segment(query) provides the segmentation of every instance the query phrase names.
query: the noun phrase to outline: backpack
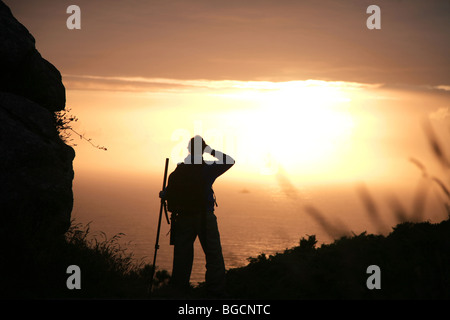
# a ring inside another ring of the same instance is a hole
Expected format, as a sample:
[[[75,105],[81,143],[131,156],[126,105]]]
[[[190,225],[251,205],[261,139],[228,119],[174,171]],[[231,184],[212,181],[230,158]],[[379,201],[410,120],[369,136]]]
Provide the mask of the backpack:
[[[174,213],[192,213],[205,211],[206,205],[206,187],[202,172],[202,164],[188,164],[180,163],[176,168],[169,176],[166,190],[167,210]]]

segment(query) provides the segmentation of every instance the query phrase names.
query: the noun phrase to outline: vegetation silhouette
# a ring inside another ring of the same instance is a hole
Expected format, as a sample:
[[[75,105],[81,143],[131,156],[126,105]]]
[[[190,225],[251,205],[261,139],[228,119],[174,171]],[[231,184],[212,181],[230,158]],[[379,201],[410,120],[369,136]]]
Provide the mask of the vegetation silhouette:
[[[332,243],[316,248],[317,241],[315,235],[300,239],[299,246],[269,257],[262,253],[256,258],[250,258],[248,266],[229,270],[227,279],[229,292],[234,298],[270,299],[448,299],[450,295],[450,203],[450,191],[441,179],[428,173],[425,166],[417,159],[410,157],[410,161],[422,171],[422,178],[419,182],[414,196],[411,212],[407,211],[395,196],[391,196],[388,201],[398,222],[389,234],[389,228],[382,220],[380,212],[367,187],[363,184],[358,186],[357,191],[365,207],[370,220],[377,229],[379,234],[375,235],[364,232],[358,235],[349,236],[349,230],[341,223],[331,223],[315,207],[307,206],[301,208],[322,227],[327,234],[336,240]],[[443,205],[447,214],[447,219],[435,224],[423,220],[427,195],[433,185],[438,187]],[[431,149],[444,170],[444,174],[450,179],[450,166],[442,145],[429,123],[425,122],[424,127]],[[382,271],[382,290],[371,290],[366,287],[367,267],[374,264],[378,265]],[[299,204],[301,200],[297,190],[282,171],[277,178],[284,193]]]
[[[95,148],[102,150],[107,151],[106,147],[94,144],[91,138],[86,138],[85,134],[81,134],[74,130],[72,126],[73,123],[79,121],[78,117],[72,114],[70,108],[65,108],[64,110],[58,111],[54,113],[55,125],[61,139],[65,143],[71,146],[77,146],[77,144],[73,143],[72,133],[76,134],[80,139],[84,140],[90,144]]]
[[[427,173],[426,167],[417,159],[411,157],[410,161],[422,171],[423,177],[418,183],[413,199],[411,211],[406,210],[396,196],[392,195],[387,199],[398,224],[391,228],[384,222],[379,208],[366,185],[362,183],[357,187],[357,191],[365,207],[370,220],[379,234],[368,234],[364,232],[358,235],[351,232],[341,221],[333,222],[326,219],[324,214],[311,205],[302,205],[299,193],[281,167],[276,179],[285,195],[299,204],[299,212],[305,212],[322,227],[325,232],[336,241],[316,248],[317,240],[315,234],[301,239],[298,246],[267,257],[264,252],[255,258],[250,257],[248,266],[227,270],[227,287],[229,296],[236,299],[412,299],[448,299],[450,295],[450,209],[450,196],[449,189],[441,179]],[[437,186],[440,192],[442,202],[447,214],[447,219],[435,224],[423,220],[427,195],[433,186]],[[432,151],[444,169],[444,173],[449,177],[449,164],[442,145],[430,126],[424,125]],[[367,268],[372,265],[378,265],[382,273],[381,290],[371,290],[365,285],[368,277]],[[193,289],[189,298],[207,298],[201,284]],[[163,291],[160,297],[170,297],[170,292]]]
[[[3,241],[8,244],[3,252],[3,257],[0,263],[0,269],[3,275],[1,281],[1,299],[7,299],[138,299],[148,297],[148,285],[151,278],[151,265],[135,258],[133,253],[128,252],[126,244],[119,244],[125,234],[119,233],[108,239],[104,232],[94,233],[90,230],[90,224],[84,225],[73,220],[71,226],[64,238],[41,239],[38,235],[31,233],[27,237],[11,239],[5,239],[5,235],[0,235]],[[65,270],[71,265],[76,265],[80,267],[81,273],[81,290],[69,290],[65,283],[70,275]],[[154,287],[157,288],[168,281],[170,277],[166,270],[158,270],[154,278]]]
[[[315,235],[300,238],[299,245],[268,257],[264,252],[255,257],[249,257],[247,266],[227,270],[226,274],[228,298],[236,299],[450,299],[450,205],[450,195],[448,186],[444,181],[450,177],[448,162],[442,145],[433,132],[428,131],[431,149],[447,175],[441,176],[431,175],[419,159],[411,158],[410,162],[421,170],[423,180],[418,185],[411,210],[407,210],[395,195],[386,199],[399,223],[387,234],[352,233],[343,223],[329,222],[319,210],[304,205],[299,208],[320,224],[329,235],[335,237],[334,242],[317,246],[318,241]],[[154,291],[150,297],[147,289],[151,276],[152,265],[137,260],[118,243],[123,234],[119,234],[109,239],[102,233],[96,235],[91,233],[89,224],[85,227],[72,221],[72,226],[63,239],[35,239],[42,236],[30,233],[24,238],[5,238],[4,234],[0,235],[2,243],[14,244],[6,246],[0,266],[3,275],[1,279],[2,298],[55,299],[209,299],[205,284],[201,283],[182,295],[171,290],[169,285],[170,275],[166,270],[158,270],[153,281]],[[448,217],[439,223],[417,220],[423,218],[424,202],[430,190],[438,194]],[[358,190],[370,219],[380,232],[388,228],[381,218],[381,214],[367,187],[362,184]],[[68,275],[64,271],[71,264],[78,264],[83,271],[82,290],[70,290],[65,286]],[[367,268],[371,265],[379,265],[381,272],[381,289],[367,289],[366,282],[368,277]],[[286,194],[294,200],[298,195],[297,191],[284,174],[279,174],[278,179]]]
[[[352,237],[343,237],[330,244],[324,244],[316,249],[316,236],[301,239],[299,246],[269,257],[263,254],[256,258],[252,258],[247,266],[230,270],[227,275],[228,289],[231,296],[237,299],[403,299],[448,299],[450,295],[450,255],[448,251],[450,243],[450,220],[445,220],[438,224],[432,224],[428,222],[415,223],[409,222],[398,224],[388,236],[368,234],[364,232]],[[381,270],[381,290],[369,290],[366,285],[368,275],[367,268],[371,265],[378,265]]]

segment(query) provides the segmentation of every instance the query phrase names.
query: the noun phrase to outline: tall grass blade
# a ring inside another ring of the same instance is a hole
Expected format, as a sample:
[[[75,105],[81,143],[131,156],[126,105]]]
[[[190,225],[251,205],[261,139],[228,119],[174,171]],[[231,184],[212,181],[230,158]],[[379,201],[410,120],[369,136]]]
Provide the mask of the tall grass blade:
[[[411,218],[413,222],[418,222],[423,220],[423,218],[425,210],[426,201],[428,192],[429,180],[427,179],[423,179],[418,183],[413,200],[412,214]]]
[[[357,191],[365,207],[369,217],[371,221],[377,229],[378,233],[384,234],[384,233],[388,232],[388,228],[382,220],[375,202],[372,197],[366,185],[362,183],[357,187]]]
[[[439,179],[435,177],[432,177],[432,181],[433,181],[439,185],[442,190],[446,195],[449,200],[450,198],[450,192],[443,182]]]
[[[325,218],[318,210],[311,206],[304,206],[303,208],[309,215],[312,218],[321,226],[328,235],[334,239],[350,234],[343,226],[337,227],[325,219]],[[281,188],[283,193],[298,204],[298,208],[300,208],[301,201],[298,190],[296,188],[289,179],[282,168],[278,172],[276,178]]]
[[[407,211],[400,202],[394,195],[393,195],[389,197],[388,202],[398,223],[402,223],[408,221],[408,215]]]
[[[409,157],[409,161],[413,163],[414,165],[420,169],[423,175],[423,177],[427,177],[428,176],[426,168],[420,161],[416,159],[411,157],[410,159]]]
[[[424,121],[424,130],[429,142],[433,152],[437,158],[440,163],[445,167],[450,169],[450,162],[446,156],[444,152],[441,144],[437,138],[437,137],[431,125],[427,120],[425,123]]]
[[[331,238],[336,239],[341,238],[341,237],[350,235],[350,234],[347,230],[335,226],[327,220],[324,216],[319,210],[314,207],[310,206],[305,206],[304,209],[322,228]]]

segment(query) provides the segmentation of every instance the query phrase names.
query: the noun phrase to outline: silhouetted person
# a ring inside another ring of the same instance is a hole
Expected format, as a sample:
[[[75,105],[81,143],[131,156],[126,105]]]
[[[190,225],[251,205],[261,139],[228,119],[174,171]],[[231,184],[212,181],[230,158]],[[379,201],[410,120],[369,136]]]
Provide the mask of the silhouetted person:
[[[221,297],[225,292],[225,268],[216,216],[214,212],[216,202],[212,186],[215,180],[234,165],[234,159],[219,151],[211,149],[200,136],[195,136],[190,141],[188,145],[189,154],[169,176],[167,189],[159,195],[167,201],[168,209],[171,213],[171,242],[174,246],[173,266],[171,284],[182,291],[187,290],[190,286],[189,282],[191,274],[194,254],[194,242],[198,235],[206,260],[206,272],[205,279],[208,293],[216,297]],[[216,161],[205,161],[202,155],[206,152],[215,157]]]

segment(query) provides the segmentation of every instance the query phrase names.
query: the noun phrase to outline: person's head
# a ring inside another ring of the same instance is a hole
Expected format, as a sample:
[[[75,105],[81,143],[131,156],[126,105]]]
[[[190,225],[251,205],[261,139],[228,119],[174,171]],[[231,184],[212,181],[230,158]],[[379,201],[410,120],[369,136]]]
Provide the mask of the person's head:
[[[195,137],[191,138],[190,142],[189,140],[188,149],[189,153],[194,156],[202,156],[203,152],[207,145],[203,138],[201,136],[197,135]]]

